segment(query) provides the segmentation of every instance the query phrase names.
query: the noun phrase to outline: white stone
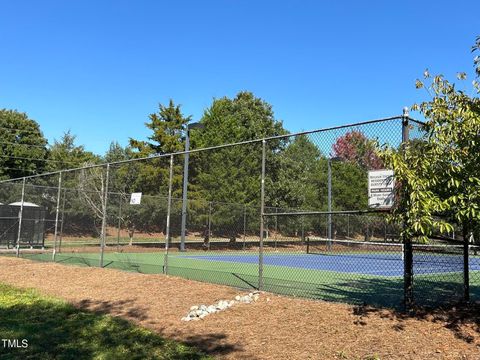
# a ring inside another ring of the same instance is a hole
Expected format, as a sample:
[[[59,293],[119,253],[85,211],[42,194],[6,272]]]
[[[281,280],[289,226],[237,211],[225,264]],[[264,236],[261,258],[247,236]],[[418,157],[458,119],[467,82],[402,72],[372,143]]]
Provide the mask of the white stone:
[[[200,320],[204,318],[210,314],[222,311],[234,305],[238,302],[248,304],[258,300],[260,296],[260,291],[255,291],[245,295],[239,295],[235,296],[234,300],[219,300],[216,304],[210,305],[206,305],[192,306],[186,317],[184,317],[180,320],[185,321],[196,321]],[[266,298],[267,303],[271,298]]]

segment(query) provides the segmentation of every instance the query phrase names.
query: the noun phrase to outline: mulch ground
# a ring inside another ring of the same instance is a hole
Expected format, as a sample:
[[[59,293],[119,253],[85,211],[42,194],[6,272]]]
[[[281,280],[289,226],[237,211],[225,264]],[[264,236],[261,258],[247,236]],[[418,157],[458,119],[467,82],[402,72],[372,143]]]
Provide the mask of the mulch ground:
[[[38,289],[41,293],[63,298],[82,308],[127,318],[143,326],[153,329],[163,336],[188,343],[222,359],[476,359],[480,359],[480,312],[479,308],[440,310],[433,312],[420,312],[409,317],[393,311],[292,298],[263,293],[258,302],[249,305],[241,304],[196,322],[184,322],[180,320],[192,305],[204,304],[209,305],[221,299],[232,299],[245,291],[168,276],[139,274],[106,269],[66,266],[58,264],[33,262],[28,260],[2,257],[0,261],[0,281],[18,287]]]

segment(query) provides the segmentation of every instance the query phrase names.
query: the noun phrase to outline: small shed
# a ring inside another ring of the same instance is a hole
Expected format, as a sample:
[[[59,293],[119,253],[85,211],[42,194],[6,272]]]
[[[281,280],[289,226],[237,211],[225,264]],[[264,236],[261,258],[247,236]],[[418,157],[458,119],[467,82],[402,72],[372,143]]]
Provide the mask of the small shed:
[[[44,247],[45,231],[45,209],[35,203],[25,202],[23,204],[21,233],[20,236],[20,246],[39,247]],[[10,248],[15,246],[17,242],[18,236],[19,221],[20,215],[21,202],[16,202],[6,205],[0,203],[0,246]]]

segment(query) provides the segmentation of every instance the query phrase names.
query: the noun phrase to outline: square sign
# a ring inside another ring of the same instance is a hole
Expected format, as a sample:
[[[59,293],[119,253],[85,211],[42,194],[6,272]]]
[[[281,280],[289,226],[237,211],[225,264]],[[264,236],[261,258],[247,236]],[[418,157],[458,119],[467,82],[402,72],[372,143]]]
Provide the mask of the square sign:
[[[394,178],[394,174],[393,170],[375,170],[368,172],[368,206],[372,208],[390,208],[393,206],[394,198],[394,187],[395,183]]]
[[[137,205],[141,204],[141,200],[142,194],[141,192],[137,193],[131,193],[131,197],[130,202],[131,205]]]

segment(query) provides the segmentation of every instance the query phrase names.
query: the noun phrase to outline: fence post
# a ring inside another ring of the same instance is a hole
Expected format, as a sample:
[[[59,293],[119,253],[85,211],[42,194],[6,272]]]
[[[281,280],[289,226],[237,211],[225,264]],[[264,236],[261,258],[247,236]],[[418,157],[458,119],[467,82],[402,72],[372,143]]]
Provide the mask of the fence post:
[[[209,251],[210,250],[211,234],[211,223],[212,207],[212,203],[210,200],[209,205],[208,223],[208,243],[207,247]]]
[[[275,216],[275,230],[274,245],[274,249],[277,250],[277,242],[278,226],[278,216]],[[278,213],[278,209],[279,208],[275,207],[275,213]]]
[[[164,258],[163,273],[166,274],[168,273],[168,256],[170,236],[170,228],[171,206],[172,194],[173,172],[173,153],[170,157],[169,181],[167,208],[166,230],[165,249]]]
[[[264,230],[264,223],[265,189],[265,173],[266,151],[266,141],[264,138],[262,141],[262,154],[261,177],[261,193],[260,216],[260,232],[259,255],[259,273],[258,286],[258,290],[263,290],[263,252]]]
[[[107,164],[106,170],[105,183],[103,187],[102,202],[103,202],[102,207],[103,212],[101,233],[100,260],[99,266],[103,269],[104,257],[104,251],[106,239],[106,233],[107,211],[108,194],[109,186],[109,178],[110,164]],[[103,173],[102,176],[103,179]]]
[[[387,242],[387,224],[386,219],[382,220],[384,221],[384,242]]]
[[[305,240],[304,225],[304,217],[302,214],[301,219],[301,238],[302,244]]]
[[[347,239],[351,238],[350,237],[350,214],[347,214]]]
[[[16,250],[16,257],[20,257],[20,245],[21,235],[23,216],[24,201],[25,191],[25,187],[26,179],[24,176],[22,183],[22,188],[21,203],[19,212],[18,217],[19,217],[18,224],[19,224],[18,229],[17,239]]]
[[[62,177],[62,171],[60,171],[58,179],[58,188],[57,192],[56,211],[55,220],[54,239],[54,243],[52,257],[53,262],[55,262],[56,258],[57,243],[58,227],[59,218],[60,202],[61,195]]]
[[[60,222],[60,236],[58,250],[59,254],[61,251],[61,249],[63,237],[64,219],[65,204],[66,198],[66,189],[64,189],[63,192],[62,211],[61,209],[62,214]]]
[[[413,250],[411,238],[406,236],[404,231],[403,237],[404,261],[404,300],[405,310],[407,311],[411,309],[414,301],[413,296]],[[404,152],[409,138],[409,117],[408,108],[403,108],[402,125],[402,148]],[[403,196],[407,196],[405,188],[404,191]],[[403,225],[405,231],[405,222]]]
[[[186,233],[187,209],[187,203],[188,199],[187,195],[188,189],[189,155],[190,154],[189,150],[190,132],[189,134],[190,129],[188,125],[187,125],[185,141],[184,165],[183,178],[182,204],[181,231],[180,247],[179,250],[183,252],[185,251]]]
[[[120,245],[120,237],[121,225],[122,207],[122,194],[120,194],[119,197],[119,211],[118,215],[117,232],[117,250],[119,249]]]
[[[468,228],[466,224],[463,224],[463,230],[462,228],[463,234],[463,256],[464,274],[464,278],[463,291],[464,289],[463,299],[465,302],[469,302],[470,298],[470,294],[469,271],[469,242],[470,238]]]
[[[329,211],[328,218],[328,234],[327,247],[329,251],[331,250],[332,234],[332,213],[331,215],[332,209],[332,171],[331,160],[332,159],[328,158],[327,165],[328,165],[327,176],[327,191],[328,213]]]
[[[246,213],[246,204],[244,204],[243,222],[243,250],[245,250],[246,246]]]

